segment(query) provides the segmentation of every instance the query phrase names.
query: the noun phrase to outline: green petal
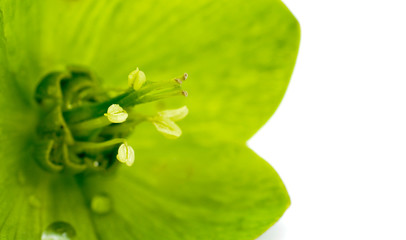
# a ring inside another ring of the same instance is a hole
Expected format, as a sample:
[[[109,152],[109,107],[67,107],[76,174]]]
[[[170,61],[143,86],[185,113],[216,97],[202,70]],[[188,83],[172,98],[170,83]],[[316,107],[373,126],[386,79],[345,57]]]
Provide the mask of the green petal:
[[[109,0],[87,1],[50,0],[36,1],[0,0],[1,18],[6,24],[0,24],[0,104],[3,116],[12,116],[0,119],[0,159],[5,163],[0,172],[0,210],[7,213],[0,217],[0,239],[37,239],[46,226],[54,221],[66,221],[73,224],[81,239],[117,239],[156,239],[157,235],[167,239],[178,239],[180,235],[190,239],[251,239],[256,237],[280,217],[289,204],[289,199],[281,180],[269,165],[245,147],[244,143],[275,111],[286,89],[296,58],[299,39],[299,29],[297,21],[280,1],[191,1],[187,4],[183,1],[114,1]],[[190,76],[184,87],[190,92],[187,102],[191,114],[179,124],[185,134],[179,142],[161,142],[161,137],[151,126],[141,125],[142,130],[135,133],[136,161],[133,168],[121,168],[116,176],[93,178],[77,183],[70,177],[61,178],[43,173],[35,167],[28,150],[35,128],[35,115],[32,100],[34,89],[41,76],[66,64],[82,64],[90,67],[105,80],[105,84],[126,86],[128,73],[140,66],[150,80],[168,79],[187,71]],[[113,205],[109,214],[90,213],[91,199],[98,192],[111,197]],[[18,184],[21,170],[25,170],[29,184]],[[85,200],[80,194],[82,184],[85,184]],[[39,210],[35,207],[40,202]]]
[[[1,162],[0,175],[0,239],[40,239],[42,231],[51,223],[57,221],[64,221],[72,224],[78,234],[89,240],[96,239],[92,229],[88,209],[84,203],[82,191],[73,177],[53,175],[48,174],[38,167],[31,157],[33,153],[31,149],[37,117],[30,102],[21,97],[21,90],[11,81],[4,81],[6,76],[8,80],[13,77],[5,68],[0,68],[0,88],[1,93],[0,104],[1,108],[0,129],[0,158]],[[0,54],[0,60],[1,64],[7,64],[4,54]],[[0,53],[5,49],[0,34]]]
[[[107,193],[113,204],[111,211],[105,214],[94,213],[93,217],[96,230],[103,239],[115,239],[118,232],[121,239],[228,239],[232,240],[245,239],[253,239],[257,237],[279,219],[290,203],[289,198],[282,182],[273,168],[245,146],[236,144],[215,144],[207,146],[202,146],[189,139],[184,139],[177,142],[162,141],[158,150],[152,145],[138,143],[135,150],[138,154],[134,166],[130,168],[123,168],[116,174],[108,178],[100,176],[85,179],[85,187],[89,203],[93,196]]]
[[[79,239],[96,240],[96,232],[93,228],[91,218],[83,197],[81,188],[77,183],[73,177],[50,175],[43,172],[43,170],[38,168],[33,161],[27,161],[29,154],[15,153],[13,150],[6,153],[20,155],[20,158],[15,158],[13,164],[9,164],[1,168],[0,185],[1,214],[0,217],[0,239],[41,239],[42,232],[52,223],[61,221],[69,223],[74,229]],[[2,150],[1,159],[4,159],[4,154],[7,151]],[[7,146],[10,148],[16,148],[13,146]]]
[[[181,125],[185,133],[201,134],[200,139],[219,139],[242,142],[248,139],[266,122],[276,109],[284,94],[292,72],[297,54],[299,39],[299,27],[297,21],[280,1],[217,1],[206,4],[201,11],[186,10],[182,12],[194,12],[184,20],[180,17],[174,25],[161,32],[153,32],[149,42],[142,49],[157,49],[150,52],[143,52],[142,56],[148,56],[152,54],[156,58],[143,67],[149,73],[164,77],[170,75],[171,71],[176,72],[188,71],[189,77],[184,86],[189,93],[187,104],[190,110],[190,114]]]
[[[9,53],[13,69],[19,76],[18,80],[36,82],[41,74],[66,64],[83,64],[91,67],[110,84],[126,86],[127,75],[139,65],[147,75],[148,79],[167,79],[187,71],[190,77],[186,86],[190,93],[188,103],[191,114],[185,121],[185,130],[192,132],[198,131],[210,138],[236,139],[247,140],[266,122],[279,105],[287,86],[296,58],[299,40],[299,27],[296,20],[285,6],[279,0],[267,1],[171,1],[159,0],[152,4],[148,1],[64,1],[46,0],[35,3],[28,1],[4,1],[4,8],[14,10],[5,12],[7,23],[5,30],[9,43]],[[28,83],[31,89],[36,85]]]
[[[10,61],[6,56],[5,40],[3,33],[2,15],[0,11],[0,107],[1,111],[0,126],[0,159],[1,163],[0,174],[0,239],[40,239],[42,233],[50,223],[57,221],[65,221],[72,225],[78,235],[90,240],[96,239],[95,232],[92,228],[89,212],[82,194],[82,190],[73,177],[49,174],[40,169],[33,160],[31,147],[34,140],[34,134],[37,118],[35,107],[30,99],[23,97],[27,95],[15,80],[16,76],[7,67]]]

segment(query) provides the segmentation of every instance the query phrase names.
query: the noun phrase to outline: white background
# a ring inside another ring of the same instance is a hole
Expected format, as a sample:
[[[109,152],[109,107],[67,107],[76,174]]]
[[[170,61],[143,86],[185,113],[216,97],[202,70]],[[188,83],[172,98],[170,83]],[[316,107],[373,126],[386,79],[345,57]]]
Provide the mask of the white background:
[[[301,45],[296,67],[290,85],[282,103],[276,113],[255,137],[249,141],[249,146],[270,162],[283,179],[291,196],[292,204],[280,221],[258,239],[263,240],[349,240],[374,239],[387,240],[406,240],[406,31],[406,0],[374,1],[286,0],[284,1],[300,22],[302,31]]]

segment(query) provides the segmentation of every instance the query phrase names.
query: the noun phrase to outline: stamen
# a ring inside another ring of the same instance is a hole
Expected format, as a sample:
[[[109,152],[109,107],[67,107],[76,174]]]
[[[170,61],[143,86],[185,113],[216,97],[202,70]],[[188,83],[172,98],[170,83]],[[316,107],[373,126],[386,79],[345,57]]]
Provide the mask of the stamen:
[[[134,162],[135,157],[134,156],[134,150],[131,146],[130,147],[126,141],[125,143],[121,144],[118,150],[117,158],[118,160],[119,161],[128,165],[128,166],[132,166]]]
[[[159,132],[166,137],[170,139],[174,139],[178,138],[182,135],[182,131],[178,125],[174,122],[171,120],[167,118],[155,117],[156,118],[151,118],[150,120],[156,128],[158,132]]]
[[[150,93],[150,92],[166,90],[173,89],[181,89],[181,84],[180,80],[175,78],[169,81],[157,82],[150,82],[146,84],[145,85],[141,90],[140,93],[140,95],[144,95]]]
[[[176,109],[172,109],[159,112],[158,111],[158,116],[162,117],[163,118],[168,118],[173,121],[179,121],[183,119],[187,116],[188,112],[189,112],[187,106],[183,106],[183,107]]]
[[[70,129],[72,133],[73,134],[77,137],[81,137],[90,135],[93,132],[98,129],[100,129],[108,126],[112,123],[109,119],[105,119],[107,118],[103,116],[98,118],[97,118],[70,125]]]
[[[178,84],[182,84],[184,80],[185,81],[188,77],[188,74],[186,73],[185,72],[182,76],[174,79]]]
[[[183,90],[179,91],[178,89],[171,89],[169,90],[160,92],[146,95],[142,97],[139,98],[137,102],[139,104],[151,102],[160,100],[172,97],[179,96],[185,96],[185,98],[188,94],[187,92]]]
[[[108,108],[107,113],[104,114],[108,119],[110,122],[115,123],[120,123],[124,122],[128,118],[128,114],[121,106],[117,104],[113,104]]]
[[[96,149],[100,151],[100,150],[107,149],[111,148],[121,143],[125,143],[127,140],[123,138],[115,138],[110,140],[102,142],[82,142],[76,141],[75,146],[74,144],[71,148],[71,150],[78,153],[84,151],[90,150],[94,150]]]
[[[128,75],[128,81],[129,89],[121,91],[115,97],[114,89],[103,89],[96,76],[86,69],[72,68],[67,68],[67,71],[51,73],[43,78],[36,90],[35,97],[43,115],[39,124],[37,133],[38,139],[35,149],[35,157],[38,163],[46,169],[53,172],[61,172],[71,174],[94,172],[103,172],[122,162],[129,166],[133,165],[135,158],[134,149],[127,144],[127,139],[138,124],[144,121],[150,121],[160,133],[166,137],[173,139],[181,136],[182,130],[175,122],[184,119],[189,112],[186,106],[176,109],[171,109],[159,112],[154,116],[147,116],[133,110],[134,106],[176,96],[188,96],[187,92],[182,89],[182,84],[189,76],[185,73],[177,78],[156,82],[147,80],[145,74],[137,68]]]
[[[139,70],[139,68],[138,68],[132,72],[128,75],[128,83],[129,87],[133,88],[136,91],[140,89],[144,84],[146,82],[146,78],[145,73]]]
[[[159,112],[158,112],[157,116],[149,118],[147,119],[155,126],[158,131],[166,137],[172,139],[173,139],[177,138],[181,136],[182,132],[180,128],[175,122],[183,119],[187,116],[188,112],[188,108],[185,106],[182,107],[177,109],[172,109]]]

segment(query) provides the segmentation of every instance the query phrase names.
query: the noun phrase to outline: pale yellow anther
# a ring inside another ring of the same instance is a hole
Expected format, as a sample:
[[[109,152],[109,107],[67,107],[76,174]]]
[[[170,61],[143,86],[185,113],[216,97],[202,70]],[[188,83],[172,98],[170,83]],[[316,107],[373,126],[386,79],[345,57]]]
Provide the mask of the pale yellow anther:
[[[134,149],[125,142],[126,143],[121,144],[118,150],[117,158],[118,160],[119,161],[128,165],[128,166],[132,166],[134,162],[135,157],[134,153]]]
[[[131,72],[128,76],[128,83],[129,87],[130,87],[137,91],[138,90],[143,86],[146,81],[146,77],[144,72],[140,71],[138,67],[137,69]]]
[[[182,131],[178,125],[174,122],[168,118],[165,118],[157,117],[153,119],[152,122],[158,131],[166,137],[170,139],[175,139],[181,136],[182,132]]]
[[[174,139],[180,137],[182,133],[182,131],[178,125],[174,122],[184,119],[187,115],[189,111],[187,107],[183,105],[183,107],[176,109],[172,109],[159,112],[158,112],[157,116],[153,117],[149,119],[154,125],[158,131],[166,137],[172,139]]]
[[[158,112],[158,115],[163,118],[168,118],[173,121],[179,121],[185,118],[187,115],[189,111],[187,107],[188,106],[183,106],[183,107],[176,109],[165,110],[160,112]]]
[[[115,123],[120,123],[124,122],[128,118],[128,114],[122,107],[117,104],[113,104],[108,108],[107,113],[104,114],[108,119],[110,122]]]

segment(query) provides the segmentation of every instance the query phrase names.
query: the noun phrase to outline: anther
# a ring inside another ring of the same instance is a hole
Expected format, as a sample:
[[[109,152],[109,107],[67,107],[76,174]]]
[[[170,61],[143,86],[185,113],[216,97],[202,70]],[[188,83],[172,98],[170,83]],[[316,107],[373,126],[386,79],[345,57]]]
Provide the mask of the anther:
[[[119,161],[128,165],[128,166],[132,166],[134,162],[135,157],[134,154],[134,150],[131,146],[130,147],[126,141],[125,143],[121,144],[118,150],[117,159]]]
[[[87,171],[97,172],[107,170],[119,162],[124,163],[129,166],[133,165],[135,159],[134,150],[127,142],[127,138],[139,123],[146,120],[152,123],[161,134],[169,138],[177,138],[181,136],[182,130],[175,122],[185,118],[188,113],[187,106],[176,109],[171,109],[159,112],[154,116],[140,115],[133,110],[134,106],[177,96],[188,96],[187,92],[182,89],[182,84],[188,77],[187,73],[178,76],[164,81],[147,81],[145,74],[137,68],[128,75],[128,84],[130,88],[116,96],[111,96],[110,92],[100,88],[97,80],[93,74],[85,69],[68,68],[66,72],[58,72],[45,76],[36,90],[36,99],[41,109],[46,114],[42,118],[37,130],[38,143],[35,147],[36,153],[35,157],[40,165],[49,171],[76,174]]]
[[[175,122],[181,120],[187,116],[188,112],[188,108],[185,106],[182,107],[177,109],[172,109],[159,112],[158,112],[157,116],[149,118],[148,120],[156,127],[157,131],[164,135],[164,136],[168,138],[173,139],[177,138],[181,136],[182,132],[180,128]]]
[[[188,106],[183,106],[183,107],[176,109],[165,110],[160,112],[158,112],[158,116],[159,116],[163,118],[168,118],[173,121],[179,121],[185,118],[187,115],[189,111],[187,107]]]
[[[178,125],[173,121],[167,118],[156,117],[151,119],[150,120],[156,128],[158,132],[159,132],[166,137],[170,139],[175,139],[180,137],[182,133],[182,131]]]
[[[185,73],[180,77],[178,77],[174,79],[178,84],[182,84],[184,80],[185,81],[188,77],[188,75],[189,74]]]
[[[128,75],[128,83],[129,87],[133,88],[136,91],[140,89],[144,84],[146,82],[146,78],[145,73],[139,70],[139,68],[138,68],[132,72]]]
[[[128,118],[128,114],[120,105],[116,104],[113,104],[108,108],[107,113],[104,114],[108,119],[110,122],[115,123],[120,123],[124,122]]]

